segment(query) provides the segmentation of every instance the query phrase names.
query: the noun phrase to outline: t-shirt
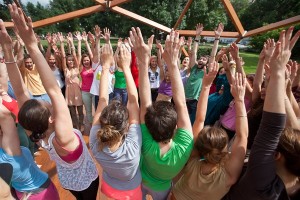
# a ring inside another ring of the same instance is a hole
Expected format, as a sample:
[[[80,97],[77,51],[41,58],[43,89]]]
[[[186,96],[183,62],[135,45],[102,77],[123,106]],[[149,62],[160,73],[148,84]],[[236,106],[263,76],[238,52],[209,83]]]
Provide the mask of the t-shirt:
[[[193,148],[193,137],[192,133],[184,129],[180,128],[176,130],[170,149],[162,156],[160,156],[160,148],[158,143],[154,140],[145,124],[141,124],[142,135],[143,139],[142,148],[142,153],[140,166],[143,180],[143,184],[153,190],[157,191],[161,191],[168,190],[171,186],[172,179],[180,172],[188,160]]]
[[[280,177],[276,174],[276,169],[274,156],[277,148],[280,136],[285,126],[286,116],[285,114],[273,113],[264,111],[263,114],[261,124],[256,137],[250,153],[247,169],[245,173],[238,182],[238,183],[234,185],[224,199],[230,199],[234,200],[238,199],[245,200],[257,200],[261,199],[266,200],[287,200],[289,199],[283,182]]]
[[[115,151],[111,152],[109,148],[105,147],[101,150],[99,150],[99,142],[97,138],[97,133],[101,126],[97,125],[92,126],[89,139],[90,143],[90,148],[95,158],[101,166],[103,170],[103,178],[107,184],[116,189],[121,190],[131,190],[137,188],[141,183],[141,175],[139,167],[140,155],[141,154],[142,136],[141,132],[140,125],[136,124],[131,124],[124,140],[120,147]]]
[[[33,96],[34,95],[41,95],[46,94],[46,91],[43,85],[39,74],[35,66],[35,64],[33,64],[33,66],[32,70],[28,70],[24,65],[23,63],[21,67],[20,66],[20,71],[24,82],[26,86]]]
[[[0,163],[8,163],[12,165],[13,167],[13,173],[11,181],[13,188],[20,192],[29,192],[33,190],[37,189],[45,183],[48,178],[48,174],[39,169],[35,162],[34,162],[33,158],[29,149],[21,146],[21,150],[22,154],[19,156],[11,156],[7,154],[4,150],[5,149],[0,148]]]
[[[159,88],[160,82],[160,69],[158,66],[155,72],[152,71],[150,67],[148,69],[148,74],[150,82],[150,87],[151,89],[155,89]]]
[[[85,92],[89,92],[91,88],[93,82],[94,74],[95,70],[92,68],[88,70],[84,69],[86,68],[84,66],[81,73],[80,73],[82,81],[81,90]]]
[[[102,66],[100,64],[96,63],[92,63],[92,68],[95,69],[93,81],[91,86],[90,91],[91,94],[99,96],[100,79],[101,78]],[[109,78],[108,92],[109,94],[113,92],[113,88],[112,79],[114,79],[114,75],[111,73],[110,72],[108,80]],[[113,71],[112,69],[109,71]]]
[[[114,87],[120,89],[126,89],[126,80],[124,74],[124,72],[120,71],[116,70],[118,71],[115,71],[115,83]]]
[[[190,161],[185,168],[182,176],[178,182],[175,185],[172,192],[177,200],[184,199],[196,200],[200,199],[207,200],[219,200],[229,191],[230,187],[227,187],[227,174],[225,169],[223,165],[221,165],[212,172],[206,175],[202,174],[202,166],[204,162],[199,160],[198,158],[195,158]]]
[[[166,95],[170,97],[172,97],[172,91],[171,82],[167,82],[164,80],[163,80],[160,85],[158,90],[158,94],[159,93]]]
[[[62,76],[63,72],[62,72],[56,67],[55,66],[55,71],[54,69],[53,74],[59,87],[62,88],[66,85],[65,84],[63,80],[62,81],[63,74]]]
[[[196,66],[192,67],[189,78],[188,78],[184,88],[185,90],[185,95],[186,99],[194,100],[198,100],[200,93],[202,85],[202,82],[204,74],[204,70],[197,67],[197,65],[194,65]]]

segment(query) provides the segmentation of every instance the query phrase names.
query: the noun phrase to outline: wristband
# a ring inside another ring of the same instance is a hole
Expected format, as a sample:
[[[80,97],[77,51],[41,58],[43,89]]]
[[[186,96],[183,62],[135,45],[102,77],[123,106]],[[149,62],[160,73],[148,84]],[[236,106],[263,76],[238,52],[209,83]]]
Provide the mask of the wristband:
[[[15,64],[16,63],[15,59],[14,61],[5,61],[5,64]]]
[[[198,42],[199,42],[199,39],[196,39],[193,41]]]
[[[220,38],[215,38],[215,40],[220,40]]]
[[[239,117],[247,117],[247,115],[238,115],[240,116],[236,116],[236,118]]]

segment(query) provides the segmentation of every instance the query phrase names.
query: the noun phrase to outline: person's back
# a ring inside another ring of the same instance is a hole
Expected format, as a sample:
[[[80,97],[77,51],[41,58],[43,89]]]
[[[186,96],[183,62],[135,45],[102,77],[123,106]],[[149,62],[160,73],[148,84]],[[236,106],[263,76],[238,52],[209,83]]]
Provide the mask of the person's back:
[[[172,31],[170,36],[166,42],[166,48],[164,52],[161,48],[162,55],[167,64],[172,84],[172,88],[173,98],[175,106],[170,102],[158,101],[152,104],[151,95],[151,90],[148,72],[148,63],[150,62],[151,48],[153,41],[153,35],[148,41],[148,46],[143,42],[142,35],[139,28],[135,29],[131,28],[130,37],[133,45],[133,49],[137,54],[137,58],[139,61],[139,78],[140,89],[139,91],[141,103],[140,116],[143,142],[142,143],[142,151],[140,169],[141,167],[143,198],[145,199],[147,194],[151,195],[153,199],[158,200],[166,199],[170,193],[172,179],[177,175],[184,166],[188,159],[192,150],[193,142],[192,130],[184,97],[184,90],[180,75],[179,69],[177,65],[177,59],[180,45],[183,45],[183,38],[179,39],[179,34]],[[172,47],[173,41],[176,46]]]

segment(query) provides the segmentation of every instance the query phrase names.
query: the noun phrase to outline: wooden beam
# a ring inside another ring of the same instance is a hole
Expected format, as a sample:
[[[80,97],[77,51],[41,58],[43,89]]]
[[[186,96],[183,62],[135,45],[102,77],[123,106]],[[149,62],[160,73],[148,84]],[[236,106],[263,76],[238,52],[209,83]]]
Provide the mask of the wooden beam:
[[[94,6],[67,13],[53,17],[33,22],[33,27],[36,28],[45,26],[68,20],[79,17],[92,14],[97,12],[104,11],[105,9],[105,7],[100,5],[95,5],[97,6]]]
[[[110,7],[118,6],[125,3],[131,2],[133,0],[111,0]],[[104,6],[106,6],[106,1],[104,0],[95,0],[96,2]]]
[[[117,6],[116,7],[112,7],[111,10],[119,14],[124,15],[128,17],[136,20],[143,23],[158,29],[168,33],[171,32],[171,29],[158,23],[141,16],[136,14],[132,12]]]
[[[252,30],[246,33],[244,37],[248,37],[252,36],[269,31],[280,28],[300,23],[300,15],[294,17],[274,23],[264,26],[263,27]]]
[[[190,6],[193,1],[194,0],[189,0],[186,5],[184,9],[178,19],[175,25],[174,25],[173,29],[176,30],[181,23],[183,18],[188,10]]]
[[[244,37],[245,31],[238,16],[237,15],[237,14],[230,1],[231,0],[221,0],[221,1],[223,4],[228,14],[236,29],[242,37],[243,35]]]
[[[13,28],[14,25],[13,22],[4,22],[4,26],[7,28]]]
[[[185,57],[189,57],[189,55],[185,48],[183,46],[182,49],[181,49]]]
[[[222,32],[221,37],[230,38],[238,38],[240,36],[238,32]],[[194,36],[196,35],[196,31],[194,30],[178,30],[180,35],[187,36]],[[214,31],[202,31],[201,36],[215,37],[215,35]]]

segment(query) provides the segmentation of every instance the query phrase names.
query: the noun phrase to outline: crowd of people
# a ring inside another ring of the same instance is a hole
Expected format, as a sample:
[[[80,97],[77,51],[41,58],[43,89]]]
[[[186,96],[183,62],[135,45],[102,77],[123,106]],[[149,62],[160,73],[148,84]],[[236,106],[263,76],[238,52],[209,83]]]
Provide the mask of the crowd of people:
[[[33,154],[41,146],[55,163],[61,187],[70,191],[77,200],[96,199],[99,188],[106,197],[120,200],[124,199],[143,200],[148,194],[155,200],[183,200],[187,199],[224,200],[256,199],[275,200],[300,199],[300,109],[299,105],[300,73],[299,65],[290,59],[292,50],[300,35],[300,30],[293,35],[293,27],[281,32],[279,40],[267,39],[260,54],[255,75],[246,75],[243,68],[244,62],[235,43],[218,51],[219,40],[225,27],[220,23],[215,30],[215,39],[210,55],[197,56],[203,24],[196,24],[196,39],[180,37],[177,31],[172,30],[167,37],[163,46],[158,39],[155,44],[157,52],[155,56],[151,54],[154,43],[154,36],[149,37],[147,43],[139,28],[132,28],[126,40],[119,39],[115,53],[110,42],[110,30],[106,28],[102,31],[99,26],[95,26],[94,33],[70,33],[65,36],[61,33],[47,34],[48,47],[45,52],[41,46],[39,38],[34,32],[31,19],[24,17],[21,9],[14,4],[8,6],[14,25],[15,41],[8,33],[2,20],[0,20],[0,42],[1,46],[0,73],[0,199],[57,200],[59,196],[57,189],[47,174],[36,165]],[[189,56],[182,58],[181,51],[187,46]],[[83,134],[89,135],[89,147],[84,143]],[[81,53],[82,42],[84,42],[87,53]],[[100,165],[103,171],[100,176],[96,163]],[[74,37],[77,41],[77,49],[74,44]],[[106,42],[100,45],[101,37]]]

